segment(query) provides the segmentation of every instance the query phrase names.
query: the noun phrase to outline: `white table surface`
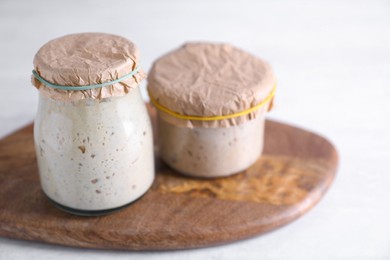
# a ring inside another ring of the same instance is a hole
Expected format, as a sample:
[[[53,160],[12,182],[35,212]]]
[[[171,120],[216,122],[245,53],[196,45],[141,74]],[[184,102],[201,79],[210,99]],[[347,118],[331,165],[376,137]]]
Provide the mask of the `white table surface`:
[[[218,1],[61,1],[24,1],[0,0],[0,136],[2,137],[33,120],[37,105],[37,92],[30,83],[33,56],[40,46],[50,39],[69,33],[91,31],[108,32],[125,36],[137,43],[141,51],[144,69],[149,69],[153,60],[188,40],[228,42],[271,61],[278,78],[278,89],[276,105],[269,117],[315,131],[327,137],[337,146],[341,161],[337,177],[329,192],[315,208],[298,220],[278,230],[256,238],[213,248],[164,252],[124,252],[80,249],[0,238],[0,259],[226,259],[390,259],[390,5],[389,1]]]

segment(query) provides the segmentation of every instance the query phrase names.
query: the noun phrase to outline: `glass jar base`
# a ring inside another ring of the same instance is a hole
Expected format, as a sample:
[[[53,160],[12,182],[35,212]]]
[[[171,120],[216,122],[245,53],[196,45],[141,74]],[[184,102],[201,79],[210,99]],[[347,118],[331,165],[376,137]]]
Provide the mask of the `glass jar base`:
[[[223,178],[232,176],[240,174],[244,172],[256,163],[257,161],[261,156],[258,156],[256,160],[245,165],[241,167],[239,167],[232,171],[228,171],[219,173],[216,174],[215,172],[211,170],[212,171],[188,171],[188,169],[183,169],[172,164],[167,160],[163,158],[161,158],[164,163],[170,168],[177,173],[181,175],[187,176],[192,178],[207,179]],[[209,172],[208,174],[206,173]]]
[[[98,210],[86,210],[76,209],[62,205],[55,201],[50,198],[45,194],[45,195],[50,202],[57,208],[65,212],[75,215],[89,217],[101,216],[110,214],[121,210],[131,205],[144,196],[141,196],[135,200],[125,205],[110,209]]]

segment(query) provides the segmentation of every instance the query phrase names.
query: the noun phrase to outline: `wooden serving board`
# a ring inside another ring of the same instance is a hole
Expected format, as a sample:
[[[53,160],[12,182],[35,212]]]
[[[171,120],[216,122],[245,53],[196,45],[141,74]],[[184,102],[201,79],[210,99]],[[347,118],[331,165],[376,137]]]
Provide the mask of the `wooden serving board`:
[[[327,140],[313,133],[273,121],[266,121],[265,154],[249,169],[237,175],[213,180],[195,179],[179,175],[156,158],[156,180],[151,189],[139,200],[130,206],[114,214],[97,217],[81,217],[62,212],[51,204],[40,189],[36,160],[33,145],[33,129],[31,124],[0,141],[0,236],[71,246],[89,248],[139,250],[158,250],[192,248],[216,245],[251,237],[275,229],[293,221],[313,207],[321,198],[329,187],[335,175],[338,162],[338,157],[335,149]],[[152,119],[156,114],[151,110]]]

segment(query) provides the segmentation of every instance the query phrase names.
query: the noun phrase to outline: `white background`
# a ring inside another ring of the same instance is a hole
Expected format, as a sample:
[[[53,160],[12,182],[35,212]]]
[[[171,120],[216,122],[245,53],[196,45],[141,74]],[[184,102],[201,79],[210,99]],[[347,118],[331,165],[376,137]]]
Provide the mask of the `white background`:
[[[314,209],[297,221],[274,232],[252,239],[223,246],[203,249],[163,252],[124,252],[78,249],[0,238],[0,259],[225,259],[390,259],[390,34],[390,1],[384,1],[222,1],[68,1],[0,1],[0,136],[4,136],[33,120],[37,105],[37,92],[30,84],[33,55],[48,40],[70,33],[90,31],[107,32],[122,35],[134,41],[140,48],[144,67],[147,71],[155,58],[187,41],[194,40],[229,42],[271,62],[278,78],[278,88],[276,106],[269,117],[318,132],[330,139],[338,148],[341,161],[337,177],[328,194]]]

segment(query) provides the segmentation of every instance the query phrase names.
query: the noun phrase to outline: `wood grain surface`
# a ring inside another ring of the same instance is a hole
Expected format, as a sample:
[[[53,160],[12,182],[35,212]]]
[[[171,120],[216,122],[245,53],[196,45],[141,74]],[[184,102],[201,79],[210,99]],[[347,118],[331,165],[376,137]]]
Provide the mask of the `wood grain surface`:
[[[156,158],[156,180],[151,189],[139,200],[127,208],[107,216],[93,217],[83,217],[71,215],[55,208],[44,195],[40,188],[33,142],[32,124],[8,136],[0,141],[0,235],[5,237],[87,248],[138,250],[159,250],[192,248],[216,245],[247,238],[267,232],[291,222],[306,212],[318,202],[329,187],[336,173],[338,158],[335,148],[325,139],[313,133],[272,121],[266,121],[265,154],[249,169],[237,175],[213,180],[196,179],[179,175]],[[153,110],[151,114],[154,120],[155,115]]]

